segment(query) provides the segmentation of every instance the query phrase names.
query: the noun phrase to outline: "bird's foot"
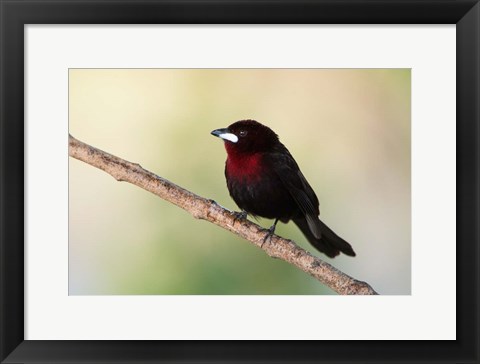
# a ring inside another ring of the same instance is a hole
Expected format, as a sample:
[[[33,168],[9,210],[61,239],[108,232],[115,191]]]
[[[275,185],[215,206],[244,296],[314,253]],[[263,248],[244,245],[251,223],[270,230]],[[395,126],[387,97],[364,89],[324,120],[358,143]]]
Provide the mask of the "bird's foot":
[[[234,211],[233,213],[234,217],[233,224],[234,226],[237,221],[241,221],[239,222],[246,220],[248,214],[247,212],[242,210],[243,211],[239,212]]]
[[[271,240],[271,238],[274,234],[277,222],[278,222],[278,219],[276,219],[274,223],[267,231],[267,233],[263,240],[262,245],[261,243],[261,248],[263,248],[263,246],[267,240]]]

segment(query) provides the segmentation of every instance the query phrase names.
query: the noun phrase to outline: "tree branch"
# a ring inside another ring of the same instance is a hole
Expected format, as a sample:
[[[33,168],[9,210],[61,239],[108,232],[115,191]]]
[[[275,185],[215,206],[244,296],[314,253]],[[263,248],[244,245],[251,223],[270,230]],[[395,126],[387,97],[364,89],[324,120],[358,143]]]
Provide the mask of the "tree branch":
[[[275,235],[262,246],[267,230],[247,220],[235,220],[235,215],[230,211],[218,205],[215,201],[203,198],[168,181],[144,169],[138,164],[129,162],[79,141],[70,135],[69,140],[69,155],[88,164],[100,169],[113,176],[116,180],[129,182],[158,196],[174,204],[192,214],[194,218],[206,220],[238,235],[264,250],[271,257],[281,259],[294,265],[326,285],[339,294],[358,295],[372,295],[377,294],[367,283],[354,279],[296,245],[293,241],[285,239]]]

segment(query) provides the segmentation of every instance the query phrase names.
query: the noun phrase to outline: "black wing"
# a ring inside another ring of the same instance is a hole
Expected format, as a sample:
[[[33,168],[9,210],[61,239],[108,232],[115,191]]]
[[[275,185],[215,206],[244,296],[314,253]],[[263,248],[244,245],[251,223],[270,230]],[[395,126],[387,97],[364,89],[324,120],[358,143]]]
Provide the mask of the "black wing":
[[[286,147],[281,144],[274,153],[269,153],[268,157],[274,167],[275,172],[296,203],[300,210],[305,216],[306,220],[311,231],[317,239],[321,239],[321,224],[319,220],[319,202],[315,193],[303,175],[294,159],[289,152]]]

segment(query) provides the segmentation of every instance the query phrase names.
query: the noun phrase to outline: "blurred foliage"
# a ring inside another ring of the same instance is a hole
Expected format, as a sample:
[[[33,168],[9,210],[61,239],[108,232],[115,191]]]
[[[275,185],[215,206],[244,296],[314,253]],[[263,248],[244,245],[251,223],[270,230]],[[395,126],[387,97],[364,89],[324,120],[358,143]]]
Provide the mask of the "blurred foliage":
[[[278,225],[277,233],[296,242],[355,278],[367,281],[381,294],[410,294],[411,267],[410,112],[411,75],[409,69],[243,69],[239,70],[131,69],[71,69],[69,76],[69,132],[78,139],[130,161],[139,163],[145,168],[197,194],[212,199],[232,210],[238,209],[228,195],[224,175],[225,152],[221,141],[210,135],[210,131],[241,119],[253,118],[271,127],[294,156],[319,198],[321,205],[321,218],[337,233],[351,243],[357,253],[355,258],[341,256],[332,260],[314,250],[292,223]],[[104,172],[70,158],[69,215],[69,292],[74,295],[149,294],[332,294],[329,289],[289,264],[270,258],[259,249],[238,237],[209,223],[196,220],[184,211],[132,185],[117,182]],[[268,227],[273,221],[259,220],[261,226]]]

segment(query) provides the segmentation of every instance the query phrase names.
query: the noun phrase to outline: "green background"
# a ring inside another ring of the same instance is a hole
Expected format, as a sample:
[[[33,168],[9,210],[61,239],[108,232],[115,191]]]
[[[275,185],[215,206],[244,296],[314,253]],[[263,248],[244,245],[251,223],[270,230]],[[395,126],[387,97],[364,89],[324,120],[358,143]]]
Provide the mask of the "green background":
[[[237,210],[227,191],[224,175],[225,152],[222,141],[210,135],[210,131],[244,118],[256,119],[274,130],[293,155],[319,198],[322,220],[352,245],[357,254],[354,259],[343,255],[331,260],[315,250],[293,224],[278,224],[276,233],[292,240],[351,276],[369,282],[380,294],[411,294],[411,191],[410,118],[411,74],[409,69],[256,69],[229,70],[139,69],[71,69],[69,73],[69,130],[74,137],[108,152],[133,162],[201,196],[213,199],[226,208]],[[282,261],[271,258],[250,243],[208,222],[196,220],[186,212],[135,186],[115,181],[110,175],[70,157],[69,172],[69,295],[203,294],[333,294],[331,290],[296,268]],[[261,219],[259,224],[268,228],[273,221]]]

